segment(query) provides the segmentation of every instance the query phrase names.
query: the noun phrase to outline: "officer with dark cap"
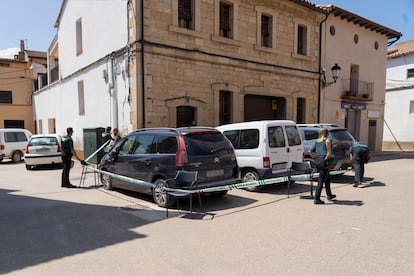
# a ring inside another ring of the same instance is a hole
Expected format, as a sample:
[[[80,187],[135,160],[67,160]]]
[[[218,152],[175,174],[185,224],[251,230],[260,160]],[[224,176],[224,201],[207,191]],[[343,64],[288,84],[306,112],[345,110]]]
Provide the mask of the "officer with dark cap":
[[[67,135],[63,136],[61,140],[61,145],[62,149],[61,153],[62,161],[62,165],[63,169],[62,174],[61,187],[71,188],[75,188],[77,186],[75,186],[70,183],[69,176],[71,165],[72,156],[75,156],[81,163],[83,165],[87,164],[86,162],[78,157],[75,150],[74,151],[73,141],[71,137],[73,133],[73,128],[68,126],[67,131]]]

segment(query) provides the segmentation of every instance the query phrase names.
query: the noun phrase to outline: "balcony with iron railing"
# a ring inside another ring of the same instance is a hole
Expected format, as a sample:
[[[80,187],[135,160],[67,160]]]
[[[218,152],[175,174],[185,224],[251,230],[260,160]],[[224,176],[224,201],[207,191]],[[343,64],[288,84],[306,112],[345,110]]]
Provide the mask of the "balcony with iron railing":
[[[347,99],[355,101],[372,101],[373,99],[373,91],[374,83],[351,79],[347,79],[343,80],[343,92],[341,96],[342,99]]]

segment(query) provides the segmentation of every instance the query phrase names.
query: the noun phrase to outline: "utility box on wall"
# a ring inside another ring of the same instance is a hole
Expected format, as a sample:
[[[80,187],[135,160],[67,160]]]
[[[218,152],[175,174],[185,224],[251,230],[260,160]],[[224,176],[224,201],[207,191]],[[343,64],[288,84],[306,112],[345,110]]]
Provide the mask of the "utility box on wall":
[[[91,155],[103,144],[102,141],[102,135],[105,131],[105,128],[101,127],[97,128],[93,128],[83,129],[83,136],[84,142],[83,140],[84,150],[84,156],[85,160],[87,158]],[[104,150],[102,149],[95,155],[90,159],[88,161],[89,163],[98,164],[102,158],[104,154]]]

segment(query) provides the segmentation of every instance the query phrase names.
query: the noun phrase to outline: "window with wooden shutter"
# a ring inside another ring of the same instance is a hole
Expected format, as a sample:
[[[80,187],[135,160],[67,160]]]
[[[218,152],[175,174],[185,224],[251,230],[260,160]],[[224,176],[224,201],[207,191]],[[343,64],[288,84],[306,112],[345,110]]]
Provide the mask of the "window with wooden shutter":
[[[221,92],[220,90],[219,107],[219,123],[220,125],[225,124],[232,123],[232,92],[230,91],[226,91],[222,90]]]
[[[220,35],[224,37],[231,38],[231,10],[232,6],[226,3],[222,2],[220,4]]]
[[[179,0],[178,3],[178,12],[179,26],[183,28],[192,29],[194,29],[192,22],[193,20],[193,0]]]
[[[307,50],[307,30],[306,26],[300,25],[298,26],[297,35],[297,53],[303,55],[307,55],[306,48]]]
[[[262,46],[267,47],[272,47],[272,38],[271,40],[272,32],[272,20],[271,16],[265,15],[262,14],[261,19],[261,30]]]

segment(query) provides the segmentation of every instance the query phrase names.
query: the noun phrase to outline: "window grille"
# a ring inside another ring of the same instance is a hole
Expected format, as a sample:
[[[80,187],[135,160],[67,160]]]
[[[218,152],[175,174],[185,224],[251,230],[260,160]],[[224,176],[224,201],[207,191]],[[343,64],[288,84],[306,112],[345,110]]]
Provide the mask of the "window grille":
[[[262,15],[262,35],[265,36],[269,36],[269,17],[264,15]]]
[[[187,21],[191,21],[192,19],[192,13],[191,0],[179,0],[178,5],[179,20],[180,19],[182,19]]]
[[[230,35],[231,26],[230,19],[230,14],[231,6],[228,4],[224,3],[220,3],[220,28],[222,36],[227,37],[231,36]]]
[[[10,91],[0,91],[0,103],[2,103],[11,104],[12,102],[12,92]]]

